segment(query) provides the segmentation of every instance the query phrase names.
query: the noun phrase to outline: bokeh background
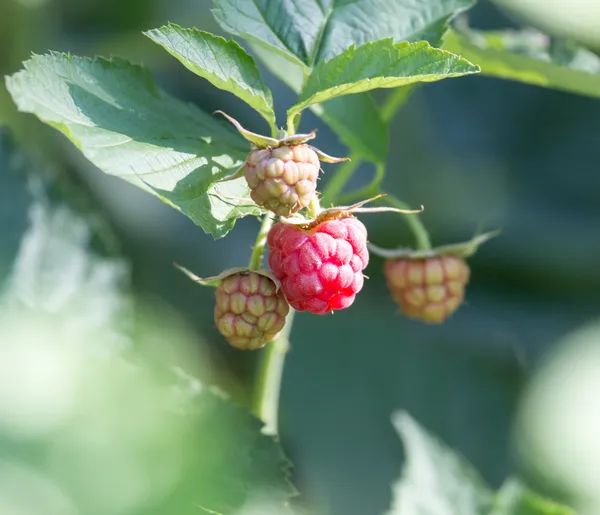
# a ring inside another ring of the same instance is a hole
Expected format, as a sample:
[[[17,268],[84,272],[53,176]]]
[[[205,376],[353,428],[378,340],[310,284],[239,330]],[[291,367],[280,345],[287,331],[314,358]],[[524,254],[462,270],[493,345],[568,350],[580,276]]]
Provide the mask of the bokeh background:
[[[484,245],[471,261],[472,279],[465,305],[441,327],[425,326],[402,317],[385,289],[381,260],[374,256],[366,274],[371,278],[351,309],[324,317],[297,314],[281,394],[281,439],[295,466],[294,481],[305,497],[325,512],[348,515],[380,514],[389,506],[392,481],[398,476],[403,450],[389,418],[400,407],[465,455],[494,487],[519,468],[512,441],[515,414],[529,376],[539,362],[558,341],[598,316],[600,304],[600,100],[478,76],[444,81],[419,88],[393,122],[385,188],[412,205],[427,207],[422,216],[436,245],[467,240],[476,230],[502,228],[502,236]],[[248,402],[258,353],[244,353],[227,348],[212,324],[213,291],[195,286],[171,266],[175,260],[204,277],[246,263],[258,226],[257,219],[241,219],[227,238],[215,242],[179,213],[152,197],[93,168],[64,137],[28,115],[18,114],[2,83],[0,87],[0,124],[9,126],[19,143],[58,175],[68,176],[102,213],[116,236],[114,246],[131,266],[135,294],[174,312],[190,329],[195,346],[202,349],[199,367],[243,405]],[[211,1],[199,0],[0,0],[0,71],[3,76],[17,71],[30,54],[52,49],[86,55],[119,55],[150,67],[162,88],[209,111],[221,108],[252,130],[266,131],[260,120],[241,102],[185,70],[179,63],[140,33],[169,21],[223,34],[210,13]],[[364,216],[372,242],[387,247],[411,244],[413,238],[399,215]],[[518,18],[483,0],[469,13],[471,27],[489,29],[513,27]],[[331,155],[343,155],[347,150],[320,120],[307,111],[301,129],[319,128],[319,147]],[[293,101],[293,93],[263,68],[266,83],[273,91],[279,117]],[[0,244],[9,249],[19,222],[0,225]],[[364,164],[351,185],[367,184],[373,170]],[[335,173],[335,165],[327,165],[325,179]],[[20,202],[12,196],[5,203]]]

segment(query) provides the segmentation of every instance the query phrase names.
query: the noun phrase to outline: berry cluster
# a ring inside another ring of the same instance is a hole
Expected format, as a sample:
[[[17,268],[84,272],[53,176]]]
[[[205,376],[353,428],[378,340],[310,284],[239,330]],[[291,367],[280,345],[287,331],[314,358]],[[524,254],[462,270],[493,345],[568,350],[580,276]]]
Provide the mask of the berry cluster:
[[[225,115],[254,147],[237,173],[225,180],[245,176],[253,202],[270,211],[281,219],[271,227],[267,237],[269,271],[231,270],[209,280],[193,277],[197,282],[216,285],[215,325],[230,344],[241,349],[256,349],[275,339],[284,326],[290,306],[296,310],[321,315],[350,307],[365,283],[363,272],[370,261],[366,227],[353,215],[362,209],[362,203],[352,206],[321,210],[315,200],[317,179],[320,171],[320,161],[339,162],[343,160],[331,157],[306,143],[315,137],[315,133],[295,135],[278,139],[262,136],[246,130],[235,120]],[[384,270],[389,290],[405,315],[431,323],[440,323],[458,308],[464,297],[464,290],[469,278],[469,269],[460,250],[454,253],[430,251],[426,256],[397,251],[380,252],[374,245],[371,249],[387,258]],[[313,218],[298,214],[302,209],[309,207]]]

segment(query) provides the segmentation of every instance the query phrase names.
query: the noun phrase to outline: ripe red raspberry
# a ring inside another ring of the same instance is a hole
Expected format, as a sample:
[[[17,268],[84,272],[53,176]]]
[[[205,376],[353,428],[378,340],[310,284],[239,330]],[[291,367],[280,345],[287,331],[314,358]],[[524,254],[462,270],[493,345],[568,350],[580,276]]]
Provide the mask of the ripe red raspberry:
[[[456,310],[463,300],[465,287],[468,283],[470,272],[468,265],[462,258],[452,255],[442,255],[423,259],[389,259],[385,265],[385,275],[388,286],[394,298],[406,316],[419,319],[429,323],[441,323],[452,313]]]
[[[251,191],[251,197],[258,205],[266,208],[280,216],[287,217],[303,208],[308,206],[315,192],[317,179],[320,168],[320,163],[316,152],[305,143],[293,146],[284,146],[254,150],[248,154],[244,170],[245,176]]]
[[[244,272],[231,275],[222,280],[216,291],[216,303],[214,312],[215,322],[219,331],[228,341],[232,346],[242,349],[258,349],[276,337],[285,324],[285,318],[289,311],[289,305],[273,280],[258,273]]]
[[[361,290],[364,280],[362,272],[368,264],[367,234],[365,226],[353,216],[346,216],[342,218],[324,220],[307,229],[280,222],[274,225],[268,236],[268,245],[270,250],[269,264],[276,277],[281,281],[281,287],[288,301],[295,310],[322,314],[349,307],[353,302],[356,294]]]

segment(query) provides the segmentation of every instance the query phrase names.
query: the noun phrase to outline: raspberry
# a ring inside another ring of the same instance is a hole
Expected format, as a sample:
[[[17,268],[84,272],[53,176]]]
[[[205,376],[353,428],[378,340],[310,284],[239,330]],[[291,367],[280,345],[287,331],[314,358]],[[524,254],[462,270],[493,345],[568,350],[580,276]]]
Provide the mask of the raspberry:
[[[315,192],[317,179],[320,168],[320,163],[316,152],[306,144],[254,150],[248,154],[244,169],[245,176],[251,191],[251,197],[255,203],[266,208],[280,216],[287,217],[303,208],[308,206]]]
[[[388,286],[394,298],[406,316],[422,320],[429,323],[441,323],[452,313],[456,310],[463,300],[465,287],[468,283],[470,272],[468,265],[462,258],[452,255],[442,255],[424,259],[389,259],[385,265],[385,275]]]
[[[308,311],[315,314],[323,314],[348,307],[353,303],[355,296],[362,288],[364,279],[362,272],[368,264],[367,234],[365,226],[353,216],[347,216],[343,218],[331,219],[319,222],[307,229],[280,222],[274,225],[268,235],[269,257],[269,264],[274,274],[281,282],[282,290],[291,306],[298,311]]]
[[[289,305],[272,279],[258,273],[244,272],[227,276],[216,289],[215,322],[219,331],[232,346],[242,349],[258,349],[276,337],[285,324],[285,318],[289,311]]]

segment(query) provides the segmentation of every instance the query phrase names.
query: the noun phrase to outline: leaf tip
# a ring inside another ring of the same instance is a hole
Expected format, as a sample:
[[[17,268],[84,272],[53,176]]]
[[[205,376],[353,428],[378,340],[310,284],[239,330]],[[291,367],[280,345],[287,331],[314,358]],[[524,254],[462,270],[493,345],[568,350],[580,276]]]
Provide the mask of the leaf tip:
[[[403,435],[411,429],[416,427],[417,425],[416,421],[412,417],[406,410],[401,409],[393,412],[391,416],[391,420],[392,424],[396,430],[400,435]]]

